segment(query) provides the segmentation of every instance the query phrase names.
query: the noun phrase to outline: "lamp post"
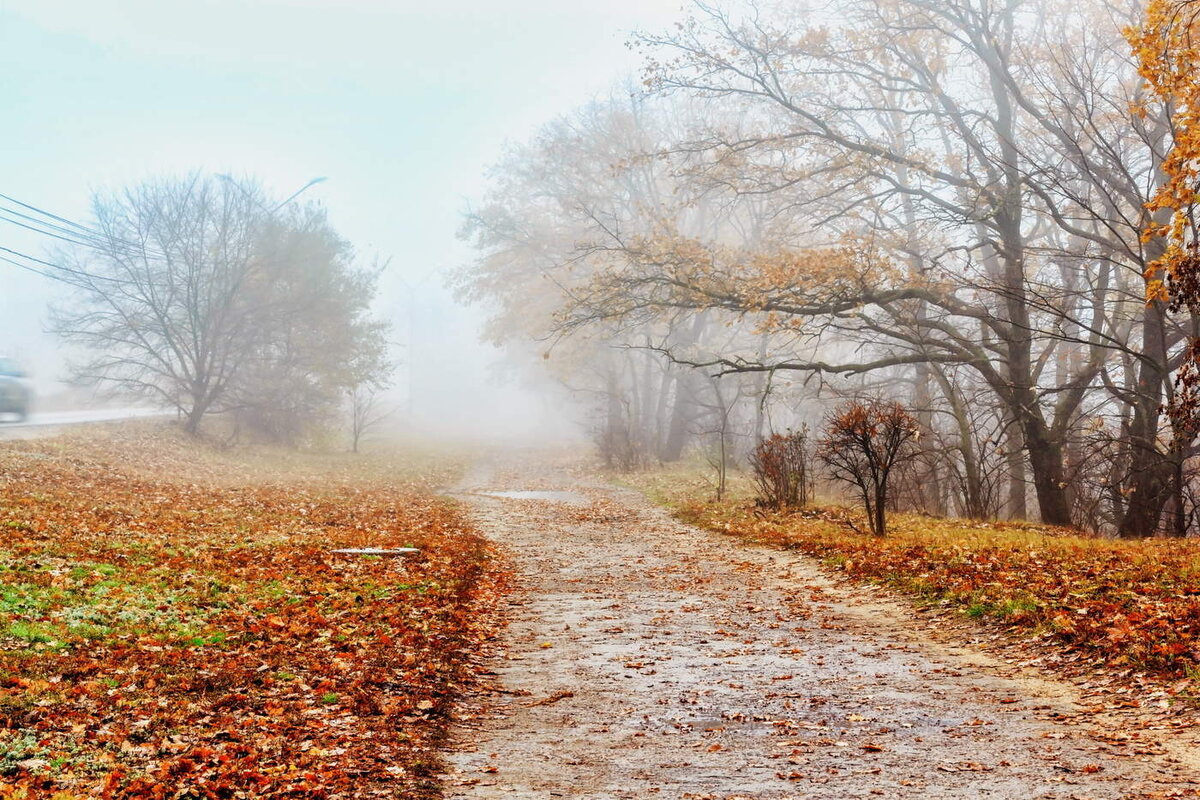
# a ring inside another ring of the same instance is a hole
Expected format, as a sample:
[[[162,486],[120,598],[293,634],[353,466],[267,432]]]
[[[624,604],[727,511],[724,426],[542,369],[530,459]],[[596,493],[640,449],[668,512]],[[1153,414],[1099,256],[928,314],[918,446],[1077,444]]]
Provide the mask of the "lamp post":
[[[311,179],[298,189],[272,209],[271,212],[273,214],[290,203],[298,197],[304,192],[313,186],[326,181],[328,177],[322,176]]]
[[[303,193],[313,186],[324,182],[329,179],[325,176],[319,176],[311,179],[290,195],[284,200],[272,208],[268,210],[268,214],[273,215],[292,202]],[[246,188],[242,185],[228,173],[219,173],[214,176],[224,182],[236,187],[240,191],[244,194],[248,194]]]

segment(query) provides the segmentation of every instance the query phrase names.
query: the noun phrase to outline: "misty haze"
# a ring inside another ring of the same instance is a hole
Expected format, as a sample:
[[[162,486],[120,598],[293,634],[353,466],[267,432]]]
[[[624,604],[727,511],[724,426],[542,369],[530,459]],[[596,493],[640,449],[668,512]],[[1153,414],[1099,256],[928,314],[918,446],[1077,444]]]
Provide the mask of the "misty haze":
[[[111,0],[0,0],[1,103],[8,125],[0,166],[0,800],[659,798],[1200,798],[1200,0],[446,0]]]

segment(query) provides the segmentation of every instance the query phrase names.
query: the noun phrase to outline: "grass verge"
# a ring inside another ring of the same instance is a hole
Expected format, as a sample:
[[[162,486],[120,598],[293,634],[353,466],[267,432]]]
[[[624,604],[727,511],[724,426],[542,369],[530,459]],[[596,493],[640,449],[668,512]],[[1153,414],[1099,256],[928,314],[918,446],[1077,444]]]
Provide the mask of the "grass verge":
[[[1170,692],[1191,698],[1200,668],[1200,540],[1164,540],[1124,541],[1081,536],[1065,530],[1025,523],[989,523],[901,514],[890,517],[888,537],[875,537],[855,532],[847,525],[848,510],[831,505],[789,513],[765,513],[752,504],[745,481],[735,482],[731,499],[716,503],[706,482],[683,470],[638,475],[631,483],[671,509],[681,519],[696,526],[766,544],[805,552],[855,579],[887,585],[923,603],[954,607],[968,617],[994,619],[1024,636],[1055,642],[1085,664],[1115,667],[1174,681]]]

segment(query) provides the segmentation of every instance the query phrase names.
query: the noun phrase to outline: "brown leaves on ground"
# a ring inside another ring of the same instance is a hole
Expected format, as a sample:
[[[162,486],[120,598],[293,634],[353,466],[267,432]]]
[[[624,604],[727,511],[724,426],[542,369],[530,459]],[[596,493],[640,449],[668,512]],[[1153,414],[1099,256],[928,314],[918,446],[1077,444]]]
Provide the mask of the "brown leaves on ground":
[[[469,677],[468,655],[486,635],[500,578],[490,547],[471,530],[454,504],[438,497],[408,466],[367,459],[213,454],[170,436],[137,433],[109,438],[7,444],[0,448],[0,748],[0,797],[172,798],[433,796],[437,745],[458,686]],[[421,548],[404,560],[333,554],[341,547]]]
[[[685,502],[677,509],[682,518],[707,528],[799,550],[830,562],[852,577],[889,584],[924,601],[941,602],[961,608],[968,616],[992,618],[1058,643],[1092,660],[1161,677],[1185,679],[1172,687],[1175,693],[1190,694],[1200,655],[1200,542],[1185,540],[1120,541],[1078,536],[1066,531],[1016,523],[987,523],[897,515],[892,536],[876,537],[855,533],[842,523],[845,511],[813,509],[765,516],[747,504]]]

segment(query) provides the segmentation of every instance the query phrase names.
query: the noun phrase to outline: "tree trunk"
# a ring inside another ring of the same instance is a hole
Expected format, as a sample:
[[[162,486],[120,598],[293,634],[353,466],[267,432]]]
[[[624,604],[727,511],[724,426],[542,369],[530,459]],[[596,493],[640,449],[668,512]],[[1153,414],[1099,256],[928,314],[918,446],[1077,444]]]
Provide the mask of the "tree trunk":
[[[185,414],[184,430],[190,435],[196,435],[203,419],[212,403],[212,400],[202,394],[193,397],[191,407]]]
[[[1182,539],[1187,537],[1187,515],[1185,491],[1186,481],[1184,456],[1180,454],[1174,459],[1173,468],[1174,474],[1173,493],[1175,504],[1172,537]]]
[[[1005,437],[1005,459],[1008,478],[1006,513],[1008,519],[1024,520],[1029,518],[1027,500],[1026,466],[1024,449],[1025,445],[1020,426],[1014,422],[1010,422]]]
[[[606,466],[611,467],[620,465],[620,452],[623,429],[623,416],[619,391],[619,384],[614,368],[610,363],[606,371],[606,424],[604,435],[605,451],[604,455]]]
[[[937,459],[917,461],[917,494],[924,512],[937,516],[945,516],[947,510],[942,485],[941,471]],[[916,368],[914,405],[918,422],[924,431],[932,431],[934,423],[932,391],[933,375],[933,366],[929,364],[918,364]]]
[[[1143,350],[1145,357],[1140,360],[1132,418],[1129,425],[1130,470],[1126,493],[1129,499],[1123,516],[1118,525],[1118,535],[1122,538],[1139,538],[1151,536],[1157,531],[1164,507],[1172,495],[1176,476],[1175,459],[1160,450],[1159,439],[1163,393],[1167,378],[1164,307],[1161,302],[1147,304],[1143,313]]]
[[[935,380],[943,396],[950,408],[955,423],[958,442],[956,448],[963,463],[964,484],[960,500],[963,515],[973,519],[985,519],[989,514],[990,510],[985,500],[980,460],[974,443],[966,401],[942,369],[935,365],[929,365],[931,377]]]
[[[653,452],[661,458],[663,450],[666,432],[669,422],[667,413],[672,389],[677,383],[676,369],[669,364],[664,366],[656,399],[653,424]]]
[[[678,376],[675,382],[675,395],[671,419],[666,437],[659,455],[661,461],[670,463],[680,460],[687,442],[688,425],[692,420],[694,410],[695,386],[694,374],[692,370],[684,370]],[[705,327],[705,314],[698,314],[694,320],[691,328],[681,340],[684,345],[691,345],[698,341]]]
[[[886,482],[881,480],[877,485],[875,491],[874,517],[872,520],[872,532],[878,536],[886,536],[886,497],[887,491]]]
[[[986,43],[986,50],[980,54],[989,60],[989,74],[992,96],[996,104],[994,127],[1000,139],[1002,193],[991,221],[996,233],[995,242],[1003,300],[1003,317],[1008,329],[1004,334],[1006,354],[1007,386],[997,387],[1021,427],[1042,521],[1054,525],[1071,525],[1071,510],[1064,480],[1063,439],[1047,425],[1038,393],[1032,338],[1037,327],[1031,319],[1026,273],[1026,233],[1023,218],[1025,203],[1021,165],[1023,155],[1018,147],[1018,108],[1013,99],[1002,65],[1008,54],[1000,48],[1000,42],[1008,40],[999,35]],[[1011,33],[1015,6],[1007,6],[1002,19],[1002,30]]]
[[[1041,521],[1051,525],[1070,526],[1072,522],[1070,505],[1063,472],[1063,444],[1049,437],[1043,427],[1030,420],[1024,427],[1026,449],[1029,459]]]
[[[694,402],[694,375],[690,372],[683,372],[676,381],[676,391],[670,423],[660,456],[660,460],[670,463],[680,461],[687,442],[689,425],[692,421],[695,407]]]
[[[1149,452],[1144,442],[1135,440],[1131,463],[1130,480],[1127,487],[1128,501],[1118,527],[1118,535],[1122,538],[1131,539],[1152,536],[1157,530],[1164,507],[1173,494],[1176,467],[1168,457],[1156,450]]]

